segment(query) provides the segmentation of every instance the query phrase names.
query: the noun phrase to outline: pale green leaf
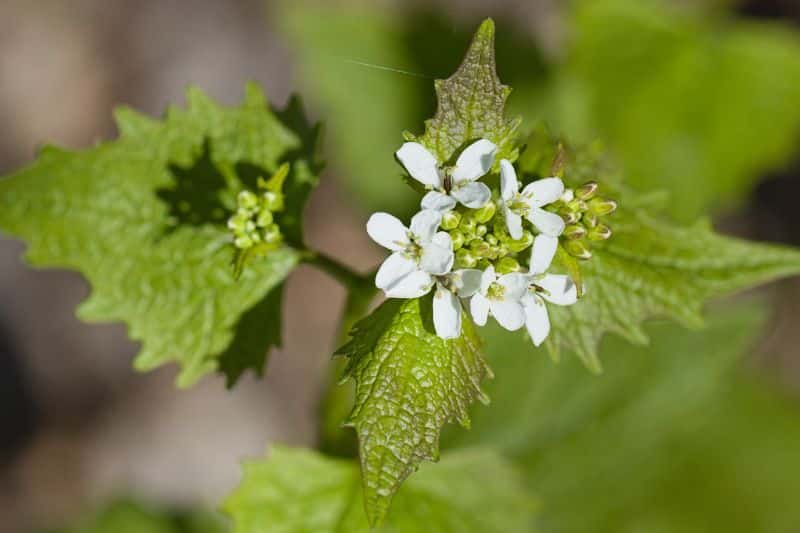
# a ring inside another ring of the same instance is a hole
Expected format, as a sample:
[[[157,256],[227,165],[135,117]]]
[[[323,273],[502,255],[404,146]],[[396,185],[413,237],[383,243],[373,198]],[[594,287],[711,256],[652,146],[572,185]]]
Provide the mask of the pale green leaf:
[[[648,347],[634,346],[619,338],[607,337],[600,352],[606,366],[603,376],[588,374],[576,358],[566,358],[556,366],[540,354],[531,354],[528,341],[495,327],[486,330],[488,353],[497,377],[486,386],[493,405],[472,410],[472,431],[448,431],[443,437],[443,446],[492,446],[525,465],[528,485],[541,497],[541,520],[547,530],[559,533],[660,531],[672,533],[790,531],[800,520],[800,512],[793,499],[800,490],[800,478],[794,474],[800,469],[800,403],[766,386],[762,380],[741,373],[741,358],[761,335],[767,314],[762,306],[747,301],[712,312],[704,331],[687,331],[674,324],[654,323],[645,328],[652,341]]]
[[[461,338],[445,341],[435,334],[432,321],[432,302],[429,296],[421,299],[405,300],[387,300],[372,314],[356,324],[351,334],[352,340],[337,352],[349,358],[345,376],[355,380],[355,405],[346,422],[354,427],[358,435],[367,513],[371,524],[380,523],[386,513],[394,493],[423,460],[437,460],[439,433],[446,422],[455,421],[468,426],[467,408],[476,397],[483,398],[480,388],[481,381],[490,372],[483,358],[479,339],[470,320],[464,315]]]
[[[533,531],[534,500],[523,488],[521,479],[510,464],[498,455],[487,450],[467,450],[445,455],[439,464],[421,469],[399,492],[383,527],[376,529],[370,528],[363,512],[363,496],[357,464],[352,461],[332,459],[309,450],[272,447],[269,459],[245,462],[242,483],[224,504],[224,511],[234,520],[234,533],[367,533],[371,532],[420,533],[500,533]]]
[[[450,162],[457,153],[471,142],[483,138],[492,141],[497,147],[496,161],[504,158],[515,162],[518,155],[517,132],[521,119],[508,120],[505,116],[506,100],[511,92],[511,88],[500,83],[496,70],[495,55],[495,25],[491,19],[486,19],[479,28],[461,64],[454,74],[445,80],[436,80],[437,109],[434,117],[426,121],[425,133],[416,140],[427,147],[442,162]]]
[[[270,297],[299,260],[298,253],[288,246],[249,266],[240,281],[234,281],[231,268],[233,249],[224,223],[235,205],[235,194],[243,187],[252,187],[259,176],[271,174],[284,160],[293,165],[287,185],[286,238],[292,245],[300,239],[299,210],[316,178],[312,173],[317,164],[308,154],[307,131],[297,131],[296,105],[280,115],[284,122],[271,111],[258,87],[249,85],[244,103],[238,108],[224,109],[195,89],[189,90],[187,110],[170,109],[163,121],[157,121],[123,108],[117,115],[121,137],[79,153],[46,148],[34,163],[0,181],[0,228],[28,242],[27,258],[33,266],[67,268],[81,272],[93,287],[91,295],[79,308],[80,317],[88,321],[126,321],[131,338],[143,344],[134,366],[145,371],[173,361],[180,365],[179,385],[186,386],[222,366],[232,382],[247,366],[260,372],[269,346],[279,341],[279,335],[261,335],[263,323],[269,321],[280,331],[280,298]]]

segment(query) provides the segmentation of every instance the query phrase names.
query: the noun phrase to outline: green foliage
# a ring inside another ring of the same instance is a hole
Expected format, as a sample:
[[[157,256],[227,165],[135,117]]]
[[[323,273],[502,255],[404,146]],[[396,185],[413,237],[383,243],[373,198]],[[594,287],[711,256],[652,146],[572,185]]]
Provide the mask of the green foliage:
[[[490,446],[504,451],[525,467],[528,483],[541,499],[541,522],[544,530],[563,533],[578,532],[662,531],[671,533],[787,531],[800,521],[800,512],[791,500],[800,490],[800,479],[793,473],[800,469],[800,433],[798,404],[769,389],[759,380],[739,374],[739,356],[751,345],[764,319],[759,307],[751,304],[714,313],[706,330],[694,333],[666,323],[651,324],[647,329],[653,340],[648,348],[637,347],[613,336],[604,341],[602,355],[607,366],[602,377],[587,373],[574,357],[554,366],[546,358],[522,355],[529,349],[525,341],[496,328],[488,331],[488,352],[497,377],[486,386],[493,399],[491,407],[474,409],[472,431],[445,433],[444,446]]]
[[[577,2],[569,20],[575,38],[569,43],[567,59],[551,87],[553,98],[540,108],[559,130],[575,138],[582,133],[585,141],[598,137],[604,139],[623,165],[630,184],[644,191],[666,189],[671,193],[670,214],[687,223],[715,208],[726,207],[743,198],[764,171],[783,165],[795,153],[800,132],[800,39],[796,31],[773,24],[747,22],[662,0],[588,0]]]
[[[509,120],[504,117],[506,100],[511,92],[509,87],[501,84],[496,72],[495,53],[495,25],[489,18],[481,24],[461,64],[454,74],[445,80],[436,80],[437,111],[434,117],[426,122],[425,134],[416,139],[410,136],[425,146],[441,162],[450,162],[457,153],[471,142],[484,138],[493,142],[497,147],[496,162],[504,158],[514,162],[518,155],[516,135],[521,119]]]
[[[532,531],[534,501],[523,488],[521,478],[509,463],[496,454],[485,450],[466,450],[446,455],[438,465],[422,469],[396,496],[394,506],[383,527],[375,529],[369,527],[363,512],[363,499],[357,464],[352,461],[331,459],[309,450],[272,447],[270,459],[245,462],[243,482],[224,504],[224,510],[234,520],[234,533],[315,533],[332,532],[365,533],[379,531],[399,533],[499,533]]]
[[[470,320],[464,316],[461,338],[449,340],[440,339],[434,331],[432,320],[432,302],[429,296],[421,299],[404,300],[387,300],[377,310],[354,326],[350,342],[336,352],[349,358],[345,376],[355,380],[355,405],[346,422],[355,428],[358,436],[367,514],[371,524],[380,524],[387,511],[392,497],[402,483],[423,460],[437,460],[439,433],[445,422],[456,421],[468,427],[467,407],[476,397],[485,399],[480,389],[481,380],[490,372],[481,353],[481,342]]]
[[[253,188],[258,177],[271,175],[283,161],[292,165],[286,188],[288,242],[297,244],[300,209],[316,179],[310,172],[316,163],[308,159],[302,144],[307,132],[296,131],[297,105],[277,116],[270,110],[260,90],[251,84],[242,107],[223,109],[194,88],[187,93],[187,110],[170,109],[161,123],[124,108],[116,114],[121,138],[78,153],[45,147],[35,163],[0,181],[0,228],[28,242],[27,260],[34,266],[68,268],[81,272],[93,287],[91,297],[79,307],[79,316],[86,321],[125,321],[132,339],[142,341],[142,349],[135,362],[136,369],[148,370],[174,360],[181,366],[177,384],[187,386],[206,374],[222,367],[232,383],[247,367],[261,372],[268,347],[279,342],[280,285],[299,260],[299,253],[288,246],[275,251],[247,269],[239,282],[235,282],[231,266],[234,253],[224,222],[236,205],[236,193],[244,187]],[[262,324],[269,321],[271,335],[263,335]]]
[[[204,511],[168,512],[147,506],[131,500],[120,500],[111,503],[92,515],[87,517],[70,527],[50,532],[53,533],[223,533],[229,531],[220,518],[213,514]]]

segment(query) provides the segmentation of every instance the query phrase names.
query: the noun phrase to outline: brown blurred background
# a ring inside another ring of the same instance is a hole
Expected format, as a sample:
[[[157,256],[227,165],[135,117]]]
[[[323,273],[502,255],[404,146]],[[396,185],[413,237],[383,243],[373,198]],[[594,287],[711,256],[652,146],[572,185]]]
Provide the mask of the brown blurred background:
[[[5,238],[0,246],[0,529],[12,532],[63,521],[91,502],[123,490],[174,504],[200,502],[213,507],[237,483],[241,458],[262,454],[268,442],[312,444],[315,438],[314,415],[319,387],[325,375],[343,294],[335,283],[305,267],[292,276],[288,287],[284,350],[271,356],[267,377],[259,382],[248,375],[234,391],[227,391],[221,378],[208,378],[192,389],[178,392],[173,386],[174,368],[136,375],[129,365],[137,350],[120,325],[88,326],[75,319],[74,308],[88,294],[87,284],[72,272],[28,270],[20,261],[23,245]],[[273,102],[282,106],[295,84],[289,47],[271,24],[271,7],[258,0],[2,0],[0,10],[0,175],[31,160],[42,141],[77,149],[116,135],[110,110],[123,103],[157,116],[169,103],[181,103],[186,84],[195,84],[223,103],[236,104],[246,80],[260,81]],[[367,268],[380,258],[361,230],[364,214],[350,207],[329,169],[308,210],[310,240],[357,268]],[[724,219],[725,228],[741,234],[799,244],[797,215],[786,199],[799,192],[800,165],[767,179],[750,202],[749,212]],[[800,369],[800,334],[796,330],[800,284],[784,281],[777,323],[762,349],[769,364]],[[559,1],[541,0],[534,2],[494,2],[494,10],[511,14],[554,53],[559,53]],[[794,0],[746,3],[738,8],[743,15],[800,19],[800,3]],[[480,2],[441,1],[435,3],[459,16],[479,8]],[[317,335],[302,334],[310,327]]]

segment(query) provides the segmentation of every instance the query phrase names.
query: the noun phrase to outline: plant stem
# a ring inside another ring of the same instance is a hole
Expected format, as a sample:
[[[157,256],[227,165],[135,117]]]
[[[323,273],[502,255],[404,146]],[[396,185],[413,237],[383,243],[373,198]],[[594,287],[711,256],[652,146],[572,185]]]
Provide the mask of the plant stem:
[[[323,253],[309,250],[306,250],[303,256],[303,261],[320,269],[339,281],[348,288],[353,288],[362,285],[367,278],[366,276],[360,274],[346,265],[331,257]]]

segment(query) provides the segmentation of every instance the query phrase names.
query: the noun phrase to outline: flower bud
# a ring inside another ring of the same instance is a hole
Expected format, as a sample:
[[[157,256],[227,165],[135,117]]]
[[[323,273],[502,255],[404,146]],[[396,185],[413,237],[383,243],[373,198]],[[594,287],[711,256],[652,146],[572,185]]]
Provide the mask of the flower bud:
[[[510,240],[507,244],[510,251],[516,252],[520,252],[526,249],[532,245],[534,238],[531,232],[525,229],[521,238],[516,240]]]
[[[476,265],[478,269],[482,270],[486,270],[490,265],[491,267],[491,262],[487,259],[483,259],[479,260]]]
[[[576,198],[567,204],[567,208],[571,211],[577,213],[586,211],[588,206],[586,202],[578,198]]]
[[[508,274],[514,272],[518,272],[521,268],[521,267],[517,260],[507,255],[495,263],[495,268],[498,274]]]
[[[279,211],[283,209],[283,195],[272,191],[266,191],[263,195],[264,200],[264,204],[269,210],[274,212]]]
[[[477,265],[478,261],[476,257],[469,250],[465,248],[461,248],[456,252],[455,257],[455,262],[459,267],[464,268],[473,268]]]
[[[494,246],[498,245],[499,241],[499,239],[493,234],[488,234],[484,236],[484,239],[489,245]]]
[[[574,192],[572,189],[566,189],[560,198],[561,201],[566,204],[572,201],[573,201],[574,197],[575,197]]]
[[[617,203],[614,201],[601,198],[593,198],[589,203],[589,211],[594,214],[598,216],[602,216],[607,215],[615,211],[617,207]]]
[[[596,215],[589,213],[585,213],[581,219],[585,227],[590,228],[590,229],[596,227],[598,223],[598,219]]]
[[[606,240],[611,237],[612,231],[610,227],[602,223],[595,227],[591,229],[588,233],[588,239],[595,241],[599,241]]]
[[[487,222],[492,219],[496,211],[496,206],[493,201],[490,200],[487,204],[473,212],[473,217],[477,222],[482,224]]]
[[[474,255],[481,257],[488,257],[490,254],[490,245],[481,239],[473,239],[469,244],[469,246]]]
[[[579,199],[584,200],[589,200],[595,196],[599,185],[595,182],[588,182],[576,190],[575,194]]]
[[[264,208],[259,214],[255,224],[260,227],[265,227],[273,222],[273,217],[272,212]]]
[[[453,230],[458,227],[461,220],[461,214],[455,211],[450,211],[445,213],[442,217],[441,228],[445,230]]]
[[[562,218],[566,225],[575,224],[582,218],[579,214],[575,212],[569,212],[565,213],[560,213]]]
[[[484,237],[487,233],[488,229],[486,225],[484,224],[478,224],[475,230],[475,234],[479,237]]]
[[[463,245],[465,241],[465,236],[461,231],[455,230],[450,232],[451,239],[453,244],[453,249],[456,250],[460,249]]]
[[[234,241],[235,246],[241,249],[245,249],[249,248],[253,246],[253,241],[248,235],[242,235],[237,237]]]
[[[459,224],[459,228],[467,237],[474,236],[477,224],[473,217],[467,216],[462,216],[461,220]]]
[[[251,209],[256,207],[258,203],[258,199],[256,195],[250,191],[246,190],[242,190],[238,195],[237,200],[238,205],[246,209]]]
[[[564,247],[569,254],[579,259],[586,260],[590,259],[592,256],[591,252],[583,241],[579,240],[569,240],[564,243]]]
[[[281,239],[281,234],[280,229],[277,225],[273,223],[268,226],[264,229],[264,238],[265,242],[272,244],[279,242]]]
[[[564,237],[570,240],[577,240],[581,239],[586,236],[586,229],[581,225],[574,224],[566,226],[563,233]]]

